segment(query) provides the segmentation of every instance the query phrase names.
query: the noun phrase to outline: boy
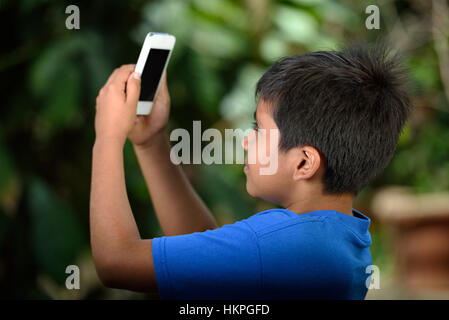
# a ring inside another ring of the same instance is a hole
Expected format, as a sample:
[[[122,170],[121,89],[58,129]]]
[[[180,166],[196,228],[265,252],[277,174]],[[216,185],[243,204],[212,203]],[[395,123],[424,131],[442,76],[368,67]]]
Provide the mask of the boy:
[[[273,175],[261,175],[258,170],[264,166],[258,160],[245,166],[248,194],[279,205],[284,209],[273,209],[255,214],[244,220],[218,228],[212,215],[195,192],[180,168],[170,161],[170,148],[165,129],[169,114],[170,102],[165,75],[151,114],[147,116],[135,116],[140,89],[140,77],[133,72],[134,65],[126,65],[114,71],[97,97],[90,208],[92,252],[99,277],[106,286],[158,293],[162,299],[364,299],[369,284],[367,267],[371,265],[369,218],[352,208],[352,200],[364,186],[386,167],[392,157],[402,128],[410,111],[410,104],[404,88],[404,74],[396,56],[390,57],[383,48],[358,46],[338,52],[317,52],[283,58],[270,67],[257,83],[256,94],[260,96],[255,114],[256,124],[252,133],[245,138],[244,146],[247,151],[259,138],[259,130],[279,130],[279,137],[274,143],[278,151],[278,169]],[[160,224],[165,236],[152,239],[141,239],[127,198],[124,174],[122,149],[127,137],[132,142]]]

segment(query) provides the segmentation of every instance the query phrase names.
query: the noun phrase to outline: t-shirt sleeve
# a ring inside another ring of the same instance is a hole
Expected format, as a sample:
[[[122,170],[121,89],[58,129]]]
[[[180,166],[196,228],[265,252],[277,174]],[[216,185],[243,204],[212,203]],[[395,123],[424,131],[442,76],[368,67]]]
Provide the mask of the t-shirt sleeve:
[[[227,299],[244,297],[249,295],[257,298],[257,293],[261,293],[261,267],[259,250],[255,234],[243,220],[217,229],[183,235],[158,237],[153,239],[152,246],[153,261],[155,269],[160,298],[165,299]]]

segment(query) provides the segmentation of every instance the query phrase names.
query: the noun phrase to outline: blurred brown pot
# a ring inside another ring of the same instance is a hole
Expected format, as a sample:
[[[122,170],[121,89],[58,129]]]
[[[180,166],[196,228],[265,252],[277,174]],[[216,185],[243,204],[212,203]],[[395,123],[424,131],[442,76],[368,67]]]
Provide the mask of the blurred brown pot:
[[[396,258],[398,275],[405,286],[412,291],[431,290],[449,290],[449,192],[444,192],[428,194],[414,194],[409,189],[402,187],[389,187],[382,190],[375,195],[372,202],[372,211],[381,223],[393,227],[395,236],[393,246],[396,250]]]

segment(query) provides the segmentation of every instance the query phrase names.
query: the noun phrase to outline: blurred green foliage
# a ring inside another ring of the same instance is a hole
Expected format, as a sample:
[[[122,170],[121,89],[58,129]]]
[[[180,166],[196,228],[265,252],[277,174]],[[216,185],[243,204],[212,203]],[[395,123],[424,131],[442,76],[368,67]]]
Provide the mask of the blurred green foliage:
[[[0,59],[2,106],[0,134],[0,297],[15,298],[65,298],[56,288],[64,288],[65,266],[90,261],[88,229],[91,153],[94,137],[94,103],[98,91],[114,68],[122,64],[136,62],[145,34],[150,31],[169,32],[178,38],[168,69],[168,85],[173,104],[169,128],[181,127],[191,131],[193,120],[202,120],[202,128],[249,128],[256,104],[254,97],[255,84],[266,68],[282,56],[317,50],[334,49],[354,40],[374,41],[395,34],[395,22],[403,17],[425,16],[427,7],[416,8],[408,1],[384,1],[379,5],[382,17],[380,30],[366,30],[365,25],[365,7],[377,1],[301,0],[281,1],[255,0],[236,0],[92,1],[80,3],[81,30],[67,30],[65,26],[65,7],[71,3],[62,1],[4,0],[0,2],[2,41]],[[418,192],[430,192],[449,188],[449,108],[440,73],[439,57],[431,40],[415,43],[410,32],[403,35],[414,47],[404,45],[400,47],[407,55],[414,85],[413,96],[417,114],[404,130],[394,159],[383,175],[374,180],[367,193],[391,183],[411,186]],[[245,178],[239,165],[200,165],[184,167],[196,188],[221,224],[231,223],[269,207],[266,203],[249,198],[245,190]],[[127,191],[142,237],[154,237],[162,235],[151,205],[145,184],[131,146],[128,141],[124,149]],[[90,289],[74,295],[75,298],[93,298],[116,297],[93,279],[91,284],[81,283]],[[375,261],[383,262],[381,242],[374,242]],[[409,22],[404,17],[403,24],[405,33]]]

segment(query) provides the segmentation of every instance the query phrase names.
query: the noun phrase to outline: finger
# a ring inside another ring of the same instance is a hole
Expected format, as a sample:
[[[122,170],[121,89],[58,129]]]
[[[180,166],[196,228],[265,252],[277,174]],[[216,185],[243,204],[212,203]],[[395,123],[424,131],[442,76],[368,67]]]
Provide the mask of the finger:
[[[124,65],[114,71],[110,79],[106,85],[105,84],[105,89],[112,93],[120,96],[122,101],[126,101],[126,82],[130,74],[132,74],[135,65]]]
[[[112,83],[112,82],[116,82],[123,85],[123,88],[129,75],[133,70],[134,72],[135,65],[133,64],[127,64],[115,69],[108,79],[105,86],[106,86]]]
[[[108,78],[104,86],[102,87],[106,87],[111,81],[111,80],[119,68],[115,68]]]
[[[166,72],[165,70],[163,75],[162,82],[162,88],[164,91],[167,90],[167,77]]]
[[[128,77],[126,84],[126,103],[130,106],[137,106],[137,103],[140,95],[140,91],[141,83],[140,74],[136,72],[132,72]]]
[[[161,81],[161,84],[156,97],[155,102],[157,101],[159,97],[166,95],[168,90],[167,86],[166,71],[164,71]]]

